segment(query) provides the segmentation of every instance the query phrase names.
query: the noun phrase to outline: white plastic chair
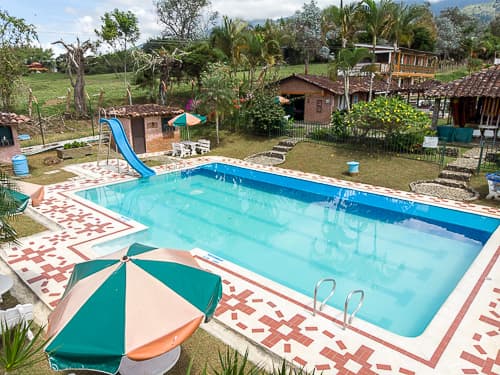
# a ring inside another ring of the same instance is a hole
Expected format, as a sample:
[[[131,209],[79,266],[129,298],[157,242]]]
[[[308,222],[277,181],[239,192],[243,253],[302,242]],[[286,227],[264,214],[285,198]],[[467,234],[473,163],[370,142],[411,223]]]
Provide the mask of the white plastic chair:
[[[33,311],[33,304],[26,304],[20,305],[4,310],[0,310],[0,322],[4,322],[9,329],[18,324],[25,324],[29,321],[33,320],[34,316]],[[34,336],[30,329],[27,334],[27,339],[32,340]],[[3,325],[0,324],[0,335],[2,329]]]
[[[200,154],[204,154],[210,152],[210,140],[204,139],[199,139],[196,146],[196,151]]]
[[[191,154],[190,150],[189,150],[181,143],[172,143],[173,152],[173,156],[179,157],[184,158],[182,157],[190,156]]]

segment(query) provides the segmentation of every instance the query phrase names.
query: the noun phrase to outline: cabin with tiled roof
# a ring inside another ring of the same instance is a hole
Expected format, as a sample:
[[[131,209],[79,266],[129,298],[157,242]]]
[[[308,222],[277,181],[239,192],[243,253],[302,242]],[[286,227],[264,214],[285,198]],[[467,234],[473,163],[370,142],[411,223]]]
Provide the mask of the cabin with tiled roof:
[[[172,149],[171,143],[180,141],[180,129],[168,125],[168,120],[185,111],[176,107],[172,107],[155,104],[138,104],[136,105],[127,105],[109,108],[104,110],[105,116],[118,118],[122,124],[129,142],[136,154],[165,151]]]
[[[294,74],[278,81],[280,95],[290,99],[290,104],[285,105],[285,111],[292,116],[295,120],[313,123],[329,123],[333,111],[346,108],[344,93],[344,80],[341,76],[336,80],[332,80],[325,76],[298,74]],[[361,101],[367,101],[370,89],[370,78],[366,76],[350,77],[349,90],[351,105]],[[384,93],[388,90],[387,83],[379,79],[374,79],[373,84],[373,90],[374,94],[379,94]],[[391,85],[390,90],[395,89]]]

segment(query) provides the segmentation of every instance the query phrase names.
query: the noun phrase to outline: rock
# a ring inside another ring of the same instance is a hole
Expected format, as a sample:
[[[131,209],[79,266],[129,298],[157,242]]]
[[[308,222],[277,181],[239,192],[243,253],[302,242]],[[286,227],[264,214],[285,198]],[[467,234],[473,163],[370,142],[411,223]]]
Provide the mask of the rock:
[[[44,165],[48,166],[60,164],[62,160],[57,157],[51,156],[44,158],[43,161]]]

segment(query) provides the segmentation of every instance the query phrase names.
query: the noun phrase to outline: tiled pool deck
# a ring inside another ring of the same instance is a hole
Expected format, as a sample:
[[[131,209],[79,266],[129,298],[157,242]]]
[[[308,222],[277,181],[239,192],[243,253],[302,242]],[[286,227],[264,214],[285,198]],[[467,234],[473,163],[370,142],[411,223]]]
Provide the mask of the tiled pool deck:
[[[216,314],[216,319],[265,349],[298,365],[327,374],[500,374],[500,228],[495,233],[424,333],[415,339],[398,336],[358,319],[346,331],[341,328],[341,312],[330,308],[312,317],[311,299],[210,255],[200,249],[192,250],[202,266],[222,275],[224,285],[224,295]],[[97,167],[96,162],[65,167],[79,176],[66,182],[47,186],[45,202],[35,210],[60,226],[61,230],[47,232],[24,239],[20,246],[3,247],[1,256],[47,306],[54,308],[62,294],[74,264],[92,258],[91,246],[99,242],[108,240],[145,228],[139,224],[83,200],[72,193],[76,190],[133,178],[129,175],[121,175],[109,169]],[[403,198],[499,217],[499,209],[430,197],[294,171],[256,165],[238,160],[216,157],[202,157],[154,168],[158,173],[218,161],[291,176]],[[422,285],[427,289],[434,286]]]

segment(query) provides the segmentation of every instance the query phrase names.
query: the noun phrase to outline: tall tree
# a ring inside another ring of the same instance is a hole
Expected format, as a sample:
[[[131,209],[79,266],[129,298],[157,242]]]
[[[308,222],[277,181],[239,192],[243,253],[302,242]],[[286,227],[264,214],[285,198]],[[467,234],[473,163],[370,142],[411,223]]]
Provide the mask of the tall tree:
[[[362,12],[366,30],[370,36],[372,41],[372,61],[375,62],[376,56],[375,54],[378,37],[385,37],[389,34],[392,24],[392,20],[390,17],[390,9],[392,6],[392,0],[380,0],[378,3],[374,0],[362,0]],[[374,73],[371,73],[370,79],[369,102],[372,98],[372,92]]]
[[[34,25],[26,23],[24,19],[17,18],[9,15],[8,11],[0,10],[0,97],[3,110],[9,110],[13,103],[13,94],[17,83],[24,71],[24,62],[20,53],[22,47],[26,47],[33,41],[37,40],[37,36]]]
[[[116,50],[121,50],[123,53],[123,63],[125,78],[125,84],[127,84],[127,62],[128,56],[127,49],[130,44],[134,44],[139,38],[140,34],[138,24],[138,20],[135,14],[130,11],[125,12],[115,8],[112,12],[106,12],[103,17],[101,17],[102,24],[100,30],[95,30],[95,32],[100,39]]]
[[[85,54],[95,48],[94,44],[87,40],[81,43],[78,37],[75,44],[67,44],[62,39],[51,44],[61,44],[66,50],[66,58],[67,70],[74,93],[74,103],[77,116],[82,117],[87,117],[87,110],[85,88]]]
[[[160,23],[164,26],[163,35],[183,40],[193,40],[198,38],[207,34],[208,29],[213,25],[218,15],[217,12],[213,12],[210,7],[211,3],[210,0],[154,0]]]
[[[361,26],[359,20],[359,14],[360,4],[358,3],[351,3],[346,5],[341,5],[340,7],[332,6],[325,8],[322,13],[322,20],[324,31],[324,37],[328,38],[328,33],[332,33],[339,38],[342,48],[346,48],[348,44],[353,42],[354,36]]]
[[[308,68],[310,60],[318,53],[322,45],[321,28],[321,9],[316,4],[314,0],[309,3],[304,3],[301,11],[297,11],[294,17],[295,23],[295,29],[297,41],[300,48],[303,52],[305,68],[305,74],[308,74]]]
[[[213,64],[210,68],[202,77],[202,88],[200,94],[200,98],[204,106],[210,111],[215,113],[216,129],[216,136],[217,144],[220,144],[219,131],[220,120],[222,116],[233,108],[234,102],[237,98],[237,94],[235,78],[231,74],[231,70],[228,66],[220,64]]]
[[[365,48],[355,48],[351,49],[347,48],[342,48],[339,52],[333,64],[334,69],[335,73],[339,70],[343,72],[344,88],[344,97],[346,109],[349,111],[351,110],[349,93],[350,87],[350,77],[352,69],[360,62],[364,59],[370,56],[369,50]]]
[[[248,23],[240,19],[232,19],[226,16],[223,17],[222,25],[213,29],[211,35],[211,41],[213,46],[221,50],[227,57],[233,73],[237,71],[238,67],[241,63],[242,56],[242,52],[247,46],[246,34],[248,30]]]

